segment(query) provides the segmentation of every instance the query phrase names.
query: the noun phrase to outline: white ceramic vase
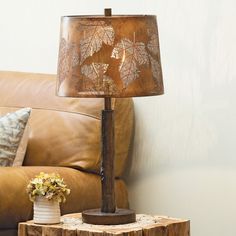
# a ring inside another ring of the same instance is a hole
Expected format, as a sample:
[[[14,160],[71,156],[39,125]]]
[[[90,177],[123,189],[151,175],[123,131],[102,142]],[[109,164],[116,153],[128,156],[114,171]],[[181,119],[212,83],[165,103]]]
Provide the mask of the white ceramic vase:
[[[60,215],[61,217],[59,202],[57,201],[50,201],[45,198],[46,197],[36,197],[34,204],[34,215],[33,219],[34,223],[41,224],[53,224],[60,223]]]

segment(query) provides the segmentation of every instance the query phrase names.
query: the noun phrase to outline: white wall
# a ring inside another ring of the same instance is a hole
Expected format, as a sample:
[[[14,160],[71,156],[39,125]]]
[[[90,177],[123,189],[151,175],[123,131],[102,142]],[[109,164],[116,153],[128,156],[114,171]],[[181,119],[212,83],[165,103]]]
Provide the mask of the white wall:
[[[131,205],[138,212],[155,213],[191,219],[192,236],[236,236],[236,230],[236,82],[236,0],[145,0],[121,1],[63,0],[10,0],[6,1],[0,0],[0,70],[11,70],[56,73],[59,28],[60,16],[68,14],[103,14],[103,7],[113,7],[113,13],[127,14],[134,13],[158,14],[158,19],[165,89],[165,96],[141,98],[135,98],[136,118],[136,130],[134,144],[133,163],[128,181]]]

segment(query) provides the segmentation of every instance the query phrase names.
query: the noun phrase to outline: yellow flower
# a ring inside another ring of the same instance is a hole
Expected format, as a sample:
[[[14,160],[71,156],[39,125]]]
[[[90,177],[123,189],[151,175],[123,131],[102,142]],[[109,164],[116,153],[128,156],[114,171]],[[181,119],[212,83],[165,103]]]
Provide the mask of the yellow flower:
[[[30,201],[34,201],[36,196],[43,196],[49,200],[53,200],[61,202],[65,202],[66,199],[65,196],[70,194],[70,190],[64,182],[63,178],[61,178],[59,174],[52,173],[50,174],[42,172],[40,172],[38,176],[37,174],[34,179],[33,178],[27,186],[26,190],[29,195]]]

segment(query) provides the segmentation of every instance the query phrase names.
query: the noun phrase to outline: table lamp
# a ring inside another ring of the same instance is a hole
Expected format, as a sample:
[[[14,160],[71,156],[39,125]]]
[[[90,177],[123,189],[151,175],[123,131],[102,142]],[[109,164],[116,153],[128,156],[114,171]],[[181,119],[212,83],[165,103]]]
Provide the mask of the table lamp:
[[[102,196],[101,209],[91,209],[82,212],[82,216],[83,222],[93,224],[102,224],[109,225],[131,223],[135,221],[135,212],[128,209],[120,209],[116,207],[114,179],[114,154],[115,150],[114,143],[114,117],[111,102],[111,98],[120,98],[142,96],[160,95],[164,93],[162,78],[157,24],[155,16],[147,15],[111,15],[111,9],[105,9],[105,14],[102,16],[65,16],[61,18],[60,46],[58,63],[57,84],[57,95],[68,97],[89,97],[104,98],[104,110],[102,110],[102,154],[101,173]]]

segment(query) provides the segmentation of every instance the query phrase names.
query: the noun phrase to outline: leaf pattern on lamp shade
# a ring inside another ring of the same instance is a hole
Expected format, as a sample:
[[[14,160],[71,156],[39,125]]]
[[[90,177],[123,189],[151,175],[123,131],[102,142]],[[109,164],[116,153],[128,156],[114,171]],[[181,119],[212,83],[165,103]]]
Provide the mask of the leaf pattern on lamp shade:
[[[79,56],[77,46],[73,45],[71,47],[71,52],[72,56],[71,57],[72,63],[72,67],[74,67],[78,65],[79,63]]]
[[[89,65],[83,65],[81,68],[81,72],[85,77],[83,81],[84,85],[84,88],[88,87],[90,92],[97,92],[99,91],[107,94],[111,94],[116,92],[117,90],[116,86],[114,82],[109,76],[105,75],[105,74],[107,71],[109,65],[108,64],[100,63],[93,63]]]
[[[137,78],[138,78],[139,74],[138,65],[148,64],[148,55],[143,42],[139,42],[131,41],[125,38],[120,41],[120,42],[116,44],[112,52],[111,58],[112,57],[116,59],[120,59],[121,61],[119,68],[120,74],[121,80],[122,78],[124,88],[125,88],[133,81]]]
[[[158,81],[158,80],[160,76],[161,68],[160,63],[156,60],[150,55],[149,56],[151,64],[152,72],[153,73],[153,77]]]
[[[149,58],[151,66],[152,72],[153,77],[157,80],[154,81],[159,81],[161,70],[161,66],[158,60],[154,59],[153,55],[157,56],[159,53],[159,47],[158,36],[158,32],[155,30],[153,30],[154,27],[153,26],[151,31],[149,28],[148,32],[149,38],[150,38],[147,44],[147,47],[149,51]]]
[[[152,34],[150,38],[150,40],[147,45],[147,47],[152,53],[157,54],[159,51],[159,46],[158,41],[157,34]]]
[[[80,64],[82,64],[87,58],[91,56],[96,52],[98,52],[101,48],[103,43],[107,45],[113,45],[114,39],[114,30],[112,26],[111,25],[107,25],[104,21],[94,21],[92,22],[85,22],[80,26],[80,30],[84,31],[83,32],[83,37],[81,41],[80,42],[80,51],[81,55]]]
[[[60,44],[59,56],[58,69],[58,75],[60,83],[66,78],[71,69],[79,64],[79,58],[78,49],[76,45],[77,44],[72,44],[67,42],[64,38],[62,38]],[[70,66],[71,64],[72,68]]]

